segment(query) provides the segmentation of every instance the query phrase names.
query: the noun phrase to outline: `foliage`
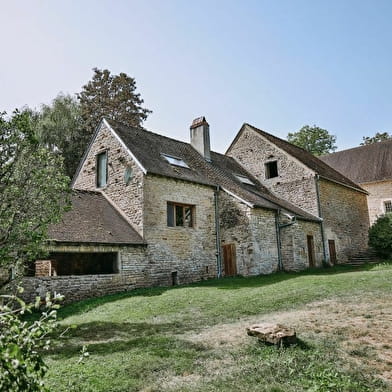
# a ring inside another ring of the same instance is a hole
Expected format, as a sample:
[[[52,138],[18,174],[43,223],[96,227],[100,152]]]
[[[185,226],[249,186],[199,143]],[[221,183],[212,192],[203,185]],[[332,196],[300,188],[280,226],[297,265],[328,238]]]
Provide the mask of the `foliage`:
[[[384,257],[388,257],[392,255],[392,213],[387,213],[387,214],[380,216],[374,224],[370,227],[369,232],[369,246],[375,249],[378,253]]]
[[[29,112],[33,120],[35,132],[40,143],[48,148],[53,152],[63,157],[65,173],[72,178],[85,149],[90,135],[84,131],[79,102],[74,96],[60,94],[52,101],[51,105],[42,105],[39,112]]]
[[[359,144],[362,145],[367,145],[383,141],[388,140],[392,138],[392,135],[391,135],[386,132],[381,133],[377,132],[374,137],[363,137],[363,142]]]
[[[114,120],[130,126],[139,127],[146,120],[148,115],[151,111],[141,106],[144,101],[136,91],[136,80],[124,73],[117,75],[112,75],[108,69],[102,70],[94,68],[94,74],[92,79],[82,88],[82,92],[77,95],[81,106],[81,114],[87,133],[92,134],[102,117]]]
[[[16,110],[11,118],[7,119],[5,113],[0,114],[0,254],[0,267],[5,268],[19,265],[25,261],[39,255],[42,250],[42,244],[46,237],[47,228],[49,224],[58,221],[62,213],[67,207],[66,194],[68,190],[68,178],[62,174],[62,161],[60,157],[50,152],[47,148],[40,146],[34,135],[31,116],[26,112],[20,113]]]
[[[292,133],[288,133],[287,140],[291,143],[302,148],[311,153],[318,156],[332,152],[337,149],[336,142],[336,137],[332,135],[326,130],[316,126],[310,127],[309,125],[304,125],[299,131]]]
[[[34,304],[25,304],[17,295],[4,295],[0,296],[1,303],[0,309],[0,390],[4,392],[46,391],[44,384],[44,377],[48,369],[38,350],[48,349],[50,345],[50,341],[48,336],[55,328],[57,323],[56,318],[57,301],[61,300],[61,296],[57,295],[52,298],[47,294],[45,302],[45,310],[38,319],[32,322],[24,321],[23,316],[27,313],[42,306],[39,296]]]

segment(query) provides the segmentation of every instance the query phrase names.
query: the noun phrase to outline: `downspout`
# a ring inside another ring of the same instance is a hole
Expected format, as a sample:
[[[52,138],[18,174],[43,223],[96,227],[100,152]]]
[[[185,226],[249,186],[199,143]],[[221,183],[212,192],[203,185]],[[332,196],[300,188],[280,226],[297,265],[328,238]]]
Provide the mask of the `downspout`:
[[[291,222],[284,224],[279,224],[279,217],[281,212],[280,208],[276,214],[276,230],[277,234],[278,250],[279,270],[283,272],[284,269],[281,252],[281,235],[280,233],[281,229],[292,225],[297,222],[296,221],[296,216],[294,216]]]
[[[283,269],[282,257],[281,252],[281,243],[280,232],[279,223],[278,218],[279,220],[280,209],[278,209],[275,213],[275,217],[276,237],[277,241],[278,259],[278,271],[282,271]]]
[[[221,261],[220,232],[219,211],[219,193],[220,187],[221,186],[217,185],[214,194],[215,217],[216,241],[216,253],[217,273],[217,277],[220,278],[222,277],[222,265]]]
[[[328,266],[327,262],[327,258],[325,242],[324,224],[322,216],[321,207],[320,197],[319,186],[319,182],[320,176],[317,174],[315,177],[316,192],[317,198],[318,210],[318,214],[321,219],[320,225],[321,235],[323,250],[323,263],[324,267]]]

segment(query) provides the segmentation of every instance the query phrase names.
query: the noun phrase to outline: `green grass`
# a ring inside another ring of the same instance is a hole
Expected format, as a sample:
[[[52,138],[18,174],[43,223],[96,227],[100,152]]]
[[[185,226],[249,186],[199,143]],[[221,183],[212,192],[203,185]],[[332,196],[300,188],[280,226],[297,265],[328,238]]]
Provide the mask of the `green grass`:
[[[312,302],[333,299],[348,303],[391,295],[392,265],[384,264],[359,270],[342,267],[291,274],[280,274],[248,278],[230,278],[206,281],[184,287],[144,289],[80,302],[60,309],[61,329],[70,328],[64,337],[55,339],[53,349],[44,357],[50,368],[47,383],[51,391],[256,391],[378,391],[389,390],[381,381],[366,374],[339,352],[339,336],[325,337],[311,331],[303,334],[297,346],[281,350],[260,345],[251,337],[243,344],[231,345],[207,342],[190,337],[214,327],[226,328],[242,319],[299,309]],[[83,344],[87,344],[90,357],[82,364],[77,363]]]

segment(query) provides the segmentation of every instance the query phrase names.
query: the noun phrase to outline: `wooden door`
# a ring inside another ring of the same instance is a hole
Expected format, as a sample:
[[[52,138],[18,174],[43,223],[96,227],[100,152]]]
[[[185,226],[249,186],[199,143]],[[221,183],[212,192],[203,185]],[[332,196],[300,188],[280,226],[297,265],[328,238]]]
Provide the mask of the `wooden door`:
[[[330,262],[334,265],[335,265],[337,260],[336,259],[336,254],[335,241],[333,240],[328,240],[329,252],[330,258]]]
[[[223,253],[224,271],[224,275],[227,276],[234,276],[237,274],[236,263],[236,251],[235,244],[226,244],[224,245],[223,246]]]
[[[307,238],[308,255],[309,263],[309,267],[314,267],[315,265],[315,256],[314,243],[314,239],[312,235],[308,235]]]

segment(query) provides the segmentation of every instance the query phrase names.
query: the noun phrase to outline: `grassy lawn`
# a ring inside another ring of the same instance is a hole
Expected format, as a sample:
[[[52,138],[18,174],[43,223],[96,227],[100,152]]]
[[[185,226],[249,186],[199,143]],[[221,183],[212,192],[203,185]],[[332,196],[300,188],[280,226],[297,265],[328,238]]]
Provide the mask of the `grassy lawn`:
[[[51,391],[282,391],[391,391],[392,371],[392,264],[383,264],[377,266],[354,270],[342,267],[294,274],[284,274],[247,278],[229,278],[207,281],[184,287],[146,289],[85,301],[62,308],[59,312],[62,330],[69,328],[63,337],[56,339],[52,349],[45,357],[49,370],[47,383]],[[300,340],[299,344],[291,348],[281,349],[260,345],[256,339],[246,335],[245,326],[259,322],[278,322],[295,327]],[[82,345],[87,345],[90,356],[83,364],[77,364]]]

